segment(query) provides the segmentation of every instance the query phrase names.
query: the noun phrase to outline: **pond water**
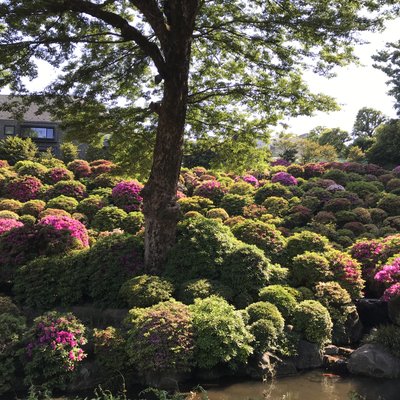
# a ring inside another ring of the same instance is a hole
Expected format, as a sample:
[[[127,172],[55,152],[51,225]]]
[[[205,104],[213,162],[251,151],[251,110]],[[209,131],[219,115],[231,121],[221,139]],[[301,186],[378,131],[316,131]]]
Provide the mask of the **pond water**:
[[[350,377],[341,377],[324,373],[319,371],[313,371],[293,377],[281,378],[265,383],[250,381],[221,386],[203,385],[207,391],[209,400],[351,400],[400,400],[400,380],[378,380],[369,378],[349,376]]]

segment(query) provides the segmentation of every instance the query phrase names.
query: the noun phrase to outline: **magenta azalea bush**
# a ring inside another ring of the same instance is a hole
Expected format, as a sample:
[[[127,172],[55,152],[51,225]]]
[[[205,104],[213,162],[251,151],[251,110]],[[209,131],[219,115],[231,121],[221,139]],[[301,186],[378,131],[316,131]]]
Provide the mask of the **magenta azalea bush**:
[[[54,184],[60,181],[65,180],[72,180],[73,178],[73,173],[67,169],[65,168],[60,167],[56,167],[51,169],[46,172],[46,178],[49,183]]]
[[[203,197],[211,199],[216,205],[220,202],[226,191],[222,186],[221,183],[216,180],[209,180],[202,182],[199,186],[198,185],[194,191],[194,195]]]
[[[289,166],[291,163],[288,161],[284,159],[280,158],[280,159],[275,160],[270,163],[271,166]]]
[[[38,178],[30,176],[21,176],[23,177],[16,178],[9,182],[6,188],[6,191],[9,197],[24,202],[35,199],[37,196],[42,186],[41,182]]]
[[[73,172],[76,178],[81,178],[90,176],[91,172],[91,168],[88,162],[84,160],[75,160],[70,162],[67,166],[69,170]]]
[[[143,189],[143,185],[135,180],[131,180],[129,181],[123,181],[117,184],[112,190],[112,197],[115,204],[123,209],[128,212],[134,211],[138,211],[140,209],[143,199],[140,194],[141,190]]]
[[[49,388],[63,388],[69,380],[79,364],[86,356],[82,346],[86,344],[85,329],[84,325],[71,314],[63,314],[52,311],[45,314],[35,319],[32,327],[27,333],[24,341],[26,348],[24,356],[24,365],[26,376],[25,380],[27,384],[44,385]]]
[[[399,282],[392,285],[388,288],[385,291],[382,297],[383,300],[388,302],[389,301],[396,297],[400,296],[400,282]]]
[[[0,218],[0,235],[14,228],[23,226],[23,223],[14,219],[4,218]]]
[[[296,178],[290,174],[285,172],[277,172],[271,179],[272,183],[279,183],[285,186],[293,186],[298,184],[298,182]]]
[[[257,178],[252,175],[248,174],[242,176],[242,180],[246,182],[251,184],[252,185],[257,188],[259,186],[259,182]]]
[[[70,232],[71,236],[75,238],[81,243],[83,247],[89,247],[89,238],[87,230],[85,226],[80,222],[72,218],[65,216],[50,215],[41,219],[39,222],[40,225],[48,225],[52,226],[58,230],[67,230]]]
[[[396,296],[400,295],[400,257],[397,257],[389,264],[383,266],[380,271],[375,274],[374,279],[378,282],[385,284],[386,289],[383,294],[382,299],[386,301],[389,301]]]

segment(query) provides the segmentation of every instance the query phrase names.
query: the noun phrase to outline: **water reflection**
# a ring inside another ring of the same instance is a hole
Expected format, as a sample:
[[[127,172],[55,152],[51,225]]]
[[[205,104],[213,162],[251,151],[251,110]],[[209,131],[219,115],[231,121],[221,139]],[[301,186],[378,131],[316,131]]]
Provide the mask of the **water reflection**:
[[[360,377],[341,377],[321,372],[310,372],[295,377],[283,378],[264,383],[256,382],[246,382],[236,383],[222,387],[206,387],[208,394],[210,400],[365,400],[400,400],[400,380],[378,380]]]

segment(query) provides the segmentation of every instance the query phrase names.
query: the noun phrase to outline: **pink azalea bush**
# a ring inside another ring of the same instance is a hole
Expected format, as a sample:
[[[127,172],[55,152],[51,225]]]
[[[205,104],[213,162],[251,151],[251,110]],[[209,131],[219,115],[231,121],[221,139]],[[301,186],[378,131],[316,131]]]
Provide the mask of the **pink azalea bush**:
[[[62,180],[72,180],[73,176],[72,172],[65,168],[60,167],[56,167],[51,169],[46,172],[46,178],[49,183],[54,184]]]
[[[298,182],[296,178],[290,174],[286,172],[279,172],[274,175],[273,175],[271,179],[272,183],[279,183],[285,186],[293,186],[298,184]]]
[[[383,294],[382,299],[386,301],[390,301],[393,298],[400,295],[400,257],[397,257],[390,263],[383,266],[380,271],[375,274],[374,278],[376,281],[385,285],[386,289]]]
[[[291,163],[288,161],[284,159],[280,159],[282,158],[275,160],[270,163],[271,166],[289,166]]]
[[[252,175],[248,174],[242,176],[242,180],[248,183],[249,183],[255,187],[257,187],[259,186],[259,182],[257,178]]]
[[[9,182],[6,188],[7,195],[12,198],[20,201],[25,202],[36,198],[42,186],[41,182],[38,178],[30,176],[21,176],[23,177],[16,178]]]
[[[211,199],[216,205],[220,202],[226,191],[222,186],[221,183],[215,180],[209,180],[203,182],[198,186],[196,188],[193,193],[195,196],[199,196]]]
[[[80,222],[74,219],[67,216],[62,216],[50,215],[45,217],[40,220],[39,225],[48,225],[52,226],[58,230],[68,230],[72,237],[76,238],[84,247],[89,247],[89,238],[87,230],[85,226]]]
[[[39,385],[44,384],[51,388],[63,388],[79,364],[86,356],[82,346],[86,344],[85,329],[84,325],[71,314],[63,314],[53,311],[45,314],[35,319],[32,327],[26,335],[25,340],[25,365],[26,379],[27,383]]]
[[[67,168],[74,173],[75,177],[77,178],[81,178],[89,176],[91,173],[91,168],[88,162],[84,160],[75,160],[68,163]]]
[[[399,282],[390,286],[390,287],[386,289],[382,297],[383,300],[385,301],[389,301],[396,297],[400,296],[400,282]]]
[[[123,181],[117,184],[112,190],[112,197],[115,204],[123,209],[128,212],[135,211],[139,210],[143,201],[143,199],[140,194],[140,193],[143,188],[142,184],[134,180],[128,181]]]
[[[0,218],[0,235],[14,228],[23,226],[23,223],[14,219],[4,218]]]

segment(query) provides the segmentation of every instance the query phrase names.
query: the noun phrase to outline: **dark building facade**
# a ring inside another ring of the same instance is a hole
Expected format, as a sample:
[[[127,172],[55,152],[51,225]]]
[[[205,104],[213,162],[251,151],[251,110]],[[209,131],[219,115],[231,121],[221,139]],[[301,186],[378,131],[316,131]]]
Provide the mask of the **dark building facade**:
[[[33,103],[24,114],[22,119],[19,121],[15,120],[9,112],[0,110],[0,139],[1,139],[11,136],[30,137],[38,147],[40,151],[45,151],[51,147],[55,155],[59,157],[60,151],[60,147],[62,140],[62,133],[59,122],[52,121],[51,115],[47,111],[37,115],[38,107]],[[10,98],[6,95],[0,95],[0,105],[6,103]]]

